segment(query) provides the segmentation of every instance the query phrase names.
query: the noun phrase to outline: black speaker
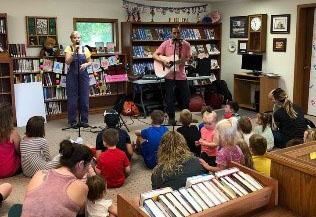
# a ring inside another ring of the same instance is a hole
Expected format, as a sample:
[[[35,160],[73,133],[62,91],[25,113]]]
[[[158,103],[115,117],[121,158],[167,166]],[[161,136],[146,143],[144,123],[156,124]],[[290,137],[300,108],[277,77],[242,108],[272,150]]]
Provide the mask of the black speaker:
[[[107,126],[111,128],[114,127],[114,128],[118,126],[120,118],[118,112],[116,112],[113,108],[112,110],[106,111],[104,114],[104,122]]]

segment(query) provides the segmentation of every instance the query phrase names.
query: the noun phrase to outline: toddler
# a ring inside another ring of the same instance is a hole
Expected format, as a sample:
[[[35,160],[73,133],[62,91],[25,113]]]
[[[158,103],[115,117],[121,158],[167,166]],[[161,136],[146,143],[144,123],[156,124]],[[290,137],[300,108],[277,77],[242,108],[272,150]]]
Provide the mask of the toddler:
[[[113,217],[117,216],[117,210],[116,206],[112,205],[112,200],[108,200],[104,198],[106,194],[106,184],[104,180],[101,176],[97,175],[86,178],[88,179],[86,183],[89,189],[87,197],[86,207],[85,212],[86,212],[85,216],[88,217],[100,216],[105,217]]]
[[[255,134],[258,134],[263,136],[267,141],[267,151],[271,151],[273,149],[274,145],[274,139],[271,127],[271,121],[272,123],[271,116],[272,115],[265,113],[259,113],[258,112],[256,121],[257,125],[253,130]]]
[[[239,106],[237,102],[233,101],[228,101],[226,105],[225,104],[224,113],[224,118],[226,119],[230,119],[228,118],[234,117],[238,119],[240,118],[240,116],[237,112],[239,111]]]

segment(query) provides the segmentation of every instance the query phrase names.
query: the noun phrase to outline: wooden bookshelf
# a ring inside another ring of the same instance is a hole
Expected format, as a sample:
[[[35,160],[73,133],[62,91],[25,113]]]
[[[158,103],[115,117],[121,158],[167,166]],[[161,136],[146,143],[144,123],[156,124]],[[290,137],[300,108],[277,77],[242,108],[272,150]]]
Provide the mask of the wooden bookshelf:
[[[230,167],[238,167],[242,171],[249,174],[263,185],[264,187],[263,189],[253,192],[245,196],[234,199],[222,204],[213,207],[198,213],[189,216],[196,217],[224,216],[243,216],[250,213],[252,214],[248,216],[252,216],[259,211],[263,209],[267,210],[272,208],[278,204],[278,182],[270,177],[267,177],[255,171],[236,163],[231,162]],[[148,216],[139,208],[138,200],[133,200],[123,195],[118,194],[117,198],[118,216],[121,217],[144,217]]]
[[[12,107],[14,123],[16,119],[15,112],[15,104],[14,95],[13,76],[12,71],[13,71],[11,58],[7,55],[0,55],[0,103],[6,102],[10,103]]]
[[[122,33],[121,36],[122,46],[122,50],[126,55],[129,66],[129,74],[135,76],[147,73],[143,70],[138,70],[137,65],[153,64],[154,59],[149,56],[145,55],[148,53],[154,53],[161,43],[169,37],[166,37],[162,39],[162,35],[166,35],[169,29],[171,35],[171,28],[176,26],[180,26],[181,37],[187,41],[193,46],[203,46],[206,53],[207,51],[206,44],[214,45],[221,52],[221,24],[210,25],[206,24],[196,23],[180,23],[158,22],[121,22],[121,29]],[[144,56],[135,56],[135,51],[133,51],[133,47],[140,46],[146,49]],[[210,55],[212,59],[216,59],[220,67],[221,65],[221,57],[220,53],[215,55]],[[222,71],[217,69],[213,70],[212,68],[211,73],[214,73],[218,80],[220,78],[220,72]],[[149,33],[144,36],[141,32],[141,37],[137,37],[137,32],[140,29],[145,31]],[[214,38],[209,37],[205,31],[212,31],[214,34]],[[198,31],[199,38],[194,33],[193,35],[191,30]],[[159,34],[159,29],[164,29],[165,32]]]
[[[8,39],[7,22],[7,14],[5,13],[0,13],[0,55],[4,53],[8,53]]]
[[[47,120],[51,120],[65,118],[67,117],[67,101],[65,91],[66,88],[61,86],[55,81],[61,79],[61,76],[66,76],[64,69],[62,70],[62,74],[58,74],[51,71],[44,71],[38,70],[39,67],[40,57],[36,56],[28,56],[24,57],[12,57],[13,64],[12,75],[12,79],[15,83],[32,82],[42,82],[43,86],[44,101],[47,113],[46,114]],[[94,77],[98,77],[106,86],[106,92],[100,93],[97,85],[90,85],[89,113],[100,113],[104,112],[106,106],[113,106],[117,100],[119,96],[127,93],[127,81],[112,83],[107,83],[103,80],[106,73],[113,74],[119,74],[126,73],[125,68],[126,58],[124,54],[120,53],[106,53],[102,54],[94,54],[91,56],[92,60],[103,58],[108,58],[115,55],[119,60],[119,65],[111,65],[107,70],[103,70],[99,72],[93,73]],[[57,57],[44,57],[47,59],[64,63],[64,56],[59,56]],[[21,63],[26,64],[21,67]]]

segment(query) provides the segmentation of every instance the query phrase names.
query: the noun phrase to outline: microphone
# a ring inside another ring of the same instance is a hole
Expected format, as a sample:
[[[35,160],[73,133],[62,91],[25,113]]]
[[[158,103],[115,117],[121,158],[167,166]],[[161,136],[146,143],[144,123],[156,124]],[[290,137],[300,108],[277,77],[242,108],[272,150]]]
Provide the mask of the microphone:
[[[80,46],[79,47],[80,43],[79,41],[78,41],[76,41],[75,45],[76,43],[76,50],[78,53]]]
[[[180,43],[184,40],[181,38],[173,38],[173,42],[177,42]]]

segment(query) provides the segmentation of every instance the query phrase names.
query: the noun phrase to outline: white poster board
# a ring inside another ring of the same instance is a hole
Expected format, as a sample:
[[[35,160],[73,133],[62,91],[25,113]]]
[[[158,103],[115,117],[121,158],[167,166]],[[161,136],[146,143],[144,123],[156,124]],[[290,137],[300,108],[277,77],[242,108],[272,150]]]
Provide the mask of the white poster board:
[[[17,122],[17,126],[20,127],[26,126],[26,124],[29,118],[33,116],[43,116],[46,120],[45,108],[42,83],[40,82],[32,82],[30,83],[24,83],[14,84],[15,98],[16,114]]]
[[[308,109],[307,114],[311,115],[316,116],[316,10],[314,13],[314,21],[313,34],[312,49],[311,64],[310,77],[309,90]]]

